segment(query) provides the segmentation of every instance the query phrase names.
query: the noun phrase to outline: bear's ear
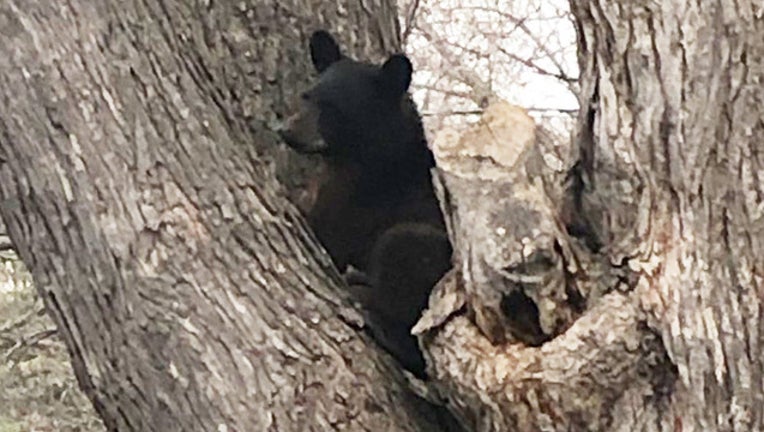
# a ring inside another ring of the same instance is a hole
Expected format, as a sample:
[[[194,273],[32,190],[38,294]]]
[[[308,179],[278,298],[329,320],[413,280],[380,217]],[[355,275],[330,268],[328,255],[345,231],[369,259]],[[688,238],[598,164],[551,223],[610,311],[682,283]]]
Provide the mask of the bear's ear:
[[[407,91],[411,82],[413,68],[409,59],[404,54],[394,54],[384,63],[381,69],[382,83],[386,92],[395,96],[399,96]]]
[[[320,73],[327,69],[332,64],[341,59],[342,55],[339,46],[333,37],[327,32],[323,30],[318,30],[313,33],[310,39],[310,53],[313,64],[316,70]]]

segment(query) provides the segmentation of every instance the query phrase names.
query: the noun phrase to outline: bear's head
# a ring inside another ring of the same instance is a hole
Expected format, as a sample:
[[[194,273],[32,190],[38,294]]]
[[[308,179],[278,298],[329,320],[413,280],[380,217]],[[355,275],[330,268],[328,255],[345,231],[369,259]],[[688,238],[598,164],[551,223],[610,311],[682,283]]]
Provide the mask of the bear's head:
[[[404,54],[393,54],[381,66],[357,61],[344,55],[334,38],[325,31],[316,31],[310,38],[310,57],[319,77],[315,85],[301,95],[300,107],[286,122],[280,133],[285,142],[294,149],[303,153],[319,153],[332,160],[357,163],[363,166],[396,163],[421,157],[427,150],[420,117],[407,92],[412,78],[412,64]]]

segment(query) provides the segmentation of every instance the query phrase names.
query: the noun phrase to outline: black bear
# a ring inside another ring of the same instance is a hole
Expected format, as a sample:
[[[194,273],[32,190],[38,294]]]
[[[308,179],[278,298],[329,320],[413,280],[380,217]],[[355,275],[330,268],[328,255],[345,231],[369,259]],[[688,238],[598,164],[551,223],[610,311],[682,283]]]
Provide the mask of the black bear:
[[[350,278],[349,283],[354,295],[364,307],[366,318],[377,341],[397,358],[404,367],[422,377],[425,365],[415,337],[409,333],[427,306],[431,289],[451,266],[451,246],[446,232],[432,225],[423,223],[400,223],[385,231],[372,248],[367,274],[357,282]]]
[[[407,92],[411,80],[412,66],[407,57],[399,54],[393,55],[381,66],[358,62],[343,55],[335,40],[326,31],[316,31],[310,39],[311,59],[320,76],[318,82],[302,95],[300,110],[288,119],[281,135],[288,145],[302,153],[322,153],[329,166],[329,173],[308,216],[310,224],[340,270],[349,264],[364,271],[368,264],[368,256],[375,241],[384,230],[402,221],[419,221],[443,227],[443,220],[432,187],[430,170],[434,165],[434,158],[426,143],[420,116]]]
[[[345,56],[332,36],[324,31],[317,31],[310,38],[310,56],[319,76],[317,83],[302,95],[299,110],[287,120],[281,134],[287,145],[300,152],[321,154],[328,164],[328,174],[308,215],[308,222],[338,268],[343,271],[348,264],[368,275],[369,291],[359,297],[365,309],[384,319],[384,332],[396,339],[403,338],[402,348],[388,346],[398,342],[384,343],[391,352],[414,349],[419,361],[404,361],[400,355],[395,355],[406,365],[421,369],[422,365],[415,339],[407,333],[421,311],[433,285],[450,265],[451,248],[446,236],[443,219],[433,189],[430,170],[436,165],[427,144],[420,116],[408,93],[413,67],[405,54],[391,55],[381,66],[357,61]],[[401,299],[411,299],[411,304],[404,301],[380,301],[385,295],[396,296],[406,293]]]

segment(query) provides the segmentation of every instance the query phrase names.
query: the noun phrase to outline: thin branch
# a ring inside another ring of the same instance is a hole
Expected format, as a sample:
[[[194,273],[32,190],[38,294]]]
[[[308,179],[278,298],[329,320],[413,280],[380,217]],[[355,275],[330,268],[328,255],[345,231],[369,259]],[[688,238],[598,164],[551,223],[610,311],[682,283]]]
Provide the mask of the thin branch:
[[[554,65],[559,72],[555,73],[546,72],[544,73],[558,78],[568,83],[577,82],[577,79],[572,77],[565,72],[565,68],[557,60],[546,44],[541,41],[538,37],[526,24],[526,19],[517,17],[509,13],[486,7],[476,6],[459,6],[458,9],[469,10],[478,10],[497,14],[515,24],[515,28],[520,28]]]
[[[426,84],[418,85],[417,88],[437,92],[446,96],[459,98],[467,100],[472,100],[470,92],[466,91],[462,92],[458,90],[450,88],[446,86],[438,86],[436,82],[436,84]]]
[[[405,46],[411,33],[415,23],[416,17],[420,4],[420,0],[414,0],[409,4],[409,9],[406,15],[405,22],[405,27],[402,34],[402,45]]]
[[[455,115],[479,115],[483,113],[483,110],[479,109],[473,110],[457,110],[435,111],[424,111],[421,113],[423,117],[433,117]],[[579,109],[569,109],[546,107],[522,107],[526,110],[532,112],[541,112],[558,113],[568,115],[572,115],[578,113]]]
[[[474,110],[450,110],[433,112],[429,112],[425,111],[420,114],[424,117],[435,117],[457,115],[479,115],[483,113],[483,110],[478,109]]]
[[[512,59],[536,71],[538,74],[553,77],[562,81],[569,85],[577,81],[576,79],[570,77],[563,72],[557,73],[547,70],[529,59],[525,59],[513,53],[512,53],[500,46],[496,48],[502,53]]]
[[[45,339],[49,338],[57,333],[57,329],[46,329],[31,335],[32,336],[24,337],[20,340],[11,348],[7,352],[4,357],[5,362],[9,360],[21,350],[31,348],[38,344]]]
[[[1,235],[0,236],[0,252],[13,250],[13,245],[8,237]]]
[[[435,36],[437,33],[427,22],[420,22],[417,27],[425,38],[438,52],[443,59],[449,64],[449,69],[453,77],[472,88],[472,98],[478,106],[485,106],[498,97],[491,87],[491,84],[482,79],[472,70],[463,66],[457,55],[452,50],[440,43],[439,37]]]

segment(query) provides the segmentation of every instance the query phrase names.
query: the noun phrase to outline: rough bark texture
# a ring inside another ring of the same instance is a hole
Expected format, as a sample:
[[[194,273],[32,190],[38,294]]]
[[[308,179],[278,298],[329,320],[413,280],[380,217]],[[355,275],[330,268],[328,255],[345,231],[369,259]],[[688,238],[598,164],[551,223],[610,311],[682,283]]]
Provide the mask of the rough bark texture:
[[[437,389],[466,426],[474,430],[645,431],[746,431],[763,429],[761,305],[764,216],[761,146],[764,91],[764,8],[758,2],[652,2],[573,0],[583,71],[580,125],[574,145],[575,160],[564,195],[555,197],[555,182],[536,190],[535,201],[550,200],[541,206],[516,203],[525,199],[515,191],[532,189],[533,179],[551,170],[540,163],[541,174],[504,156],[510,153],[531,155],[541,141],[520,139],[537,133],[532,125],[517,124],[511,133],[488,120],[463,136],[456,147],[435,143],[444,200],[457,257],[456,268],[438,286],[427,311],[417,326]],[[563,278],[567,286],[575,286],[586,306],[581,314],[572,314],[573,324],[537,348],[494,336],[501,330],[515,337],[518,327],[510,321],[528,319],[501,308],[501,298],[519,287],[529,294],[543,281],[544,295],[530,297],[539,309],[539,325],[546,333],[550,317],[566,316],[552,300],[564,299]],[[517,259],[527,253],[517,244],[530,245],[527,255],[556,249],[535,240],[550,235],[564,241],[557,253],[566,256],[564,243],[568,243],[576,266],[565,266],[566,278],[554,277],[557,266],[549,266],[534,278],[519,278]],[[473,203],[476,189],[486,192],[479,206]],[[555,213],[566,229],[551,229]],[[507,212],[514,207],[549,211]],[[484,185],[464,187],[466,180]],[[492,245],[478,246],[477,238]],[[496,176],[484,175],[498,167]]]
[[[359,330],[361,324],[355,311],[338,294],[339,278],[291,205],[282,197],[267,159],[270,125],[284,109],[283,101],[308,77],[303,36],[324,21],[339,29],[362,28],[369,32],[341,32],[359,48],[385,52],[397,44],[392,5],[386,2],[259,1],[255,2],[105,1],[34,2],[7,0],[0,3],[0,211],[13,240],[70,351],[76,375],[110,430],[162,431],[369,430],[444,430],[434,420],[432,407],[413,397],[388,356],[382,355]]]
[[[764,426],[761,301],[764,275],[761,258],[764,253],[764,191],[762,154],[764,83],[764,7],[760,1],[685,2],[669,1],[645,4],[583,0],[571,2],[578,20],[583,70],[587,72],[582,99],[583,111],[596,110],[592,123],[582,125],[592,130],[592,141],[580,143],[587,160],[590,188],[583,205],[608,247],[611,263],[625,263],[639,275],[636,292],[652,329],[660,335],[679,376],[670,402],[675,417],[661,416],[655,430],[761,430]]]
[[[589,242],[570,236],[561,217],[565,205],[564,164],[549,167],[548,135],[537,127],[522,109],[500,102],[488,108],[481,122],[459,137],[440,135],[433,143],[439,168],[437,178],[455,251],[455,269],[437,286],[428,310],[414,329],[421,336],[435,390],[469,430],[559,430],[602,431],[624,426],[620,422],[634,417],[630,402],[662,393],[661,384],[672,379],[664,351],[642,323],[639,311],[623,272],[603,262],[603,257],[588,248]]]
[[[339,278],[275,183],[272,165],[262,154],[277,155],[269,132],[278,122],[289,97],[308,76],[303,37],[323,20],[361,51],[391,51],[397,43],[389,4],[285,2],[219,3],[70,1],[65,3],[0,1],[0,213],[70,351],[77,377],[111,430],[438,430],[431,408],[409,394],[391,362],[359,334],[360,318],[338,294]],[[504,130],[487,121],[487,134],[475,134],[441,158],[439,181],[458,259],[456,268],[440,283],[418,328],[435,392],[472,430],[689,431],[763,430],[761,316],[764,216],[761,150],[764,65],[764,7],[755,2],[652,2],[572,0],[581,47],[581,114],[570,184],[564,189],[545,163],[542,134],[526,121]],[[516,316],[501,300],[519,290],[538,308],[538,315]],[[522,339],[529,327],[544,334],[540,341]],[[340,31],[349,28],[369,28],[369,35]]]

